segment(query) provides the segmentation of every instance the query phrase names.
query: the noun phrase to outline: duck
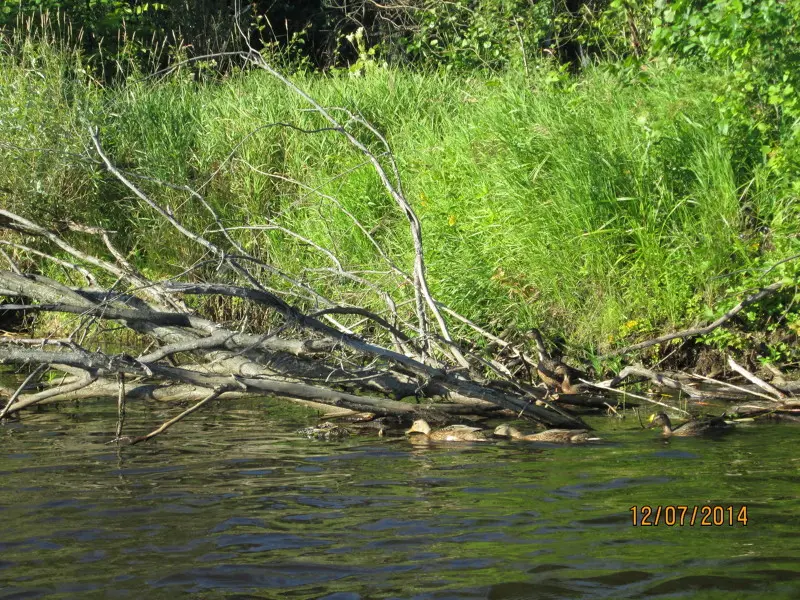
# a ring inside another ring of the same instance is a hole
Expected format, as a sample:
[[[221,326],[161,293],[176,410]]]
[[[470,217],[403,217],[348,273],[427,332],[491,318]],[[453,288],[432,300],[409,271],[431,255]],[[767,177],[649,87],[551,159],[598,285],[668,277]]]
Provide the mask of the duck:
[[[663,437],[680,436],[693,436],[726,432],[732,430],[732,425],[726,422],[723,417],[717,417],[701,420],[691,420],[675,428],[672,427],[671,420],[665,412],[660,412],[651,416],[647,428],[662,427]]]
[[[307,436],[310,439],[315,439],[327,441],[343,439],[351,435],[351,431],[344,427],[328,421],[318,425],[305,428],[298,430],[297,433]]]
[[[356,433],[377,433],[378,437],[383,437],[388,430],[394,425],[398,425],[399,421],[396,417],[382,416],[378,417],[375,413],[365,412],[356,412],[343,415],[334,415],[328,418],[335,419],[336,423],[341,422],[347,423],[347,429]],[[341,425],[340,428],[345,429]],[[331,421],[326,422],[331,424]]]
[[[574,379],[586,378],[587,374],[579,370],[562,363],[555,370],[555,374],[560,377],[561,381],[560,385],[562,393],[566,395],[578,394],[584,391],[585,385],[581,383],[575,383]]]
[[[494,436],[509,437],[514,440],[523,441],[532,441],[558,443],[582,443],[600,440],[600,438],[592,437],[589,430],[573,429],[552,429],[534,434],[523,434],[515,428],[507,424],[501,424],[494,431]]]
[[[423,419],[417,419],[412,424],[411,428],[406,431],[406,435],[415,434],[419,434],[429,441],[462,442],[483,442],[488,441],[480,428],[463,425],[451,425],[438,430],[432,430],[429,424]]]
[[[560,356],[553,356],[547,350],[540,332],[535,328],[531,328],[530,333],[536,344],[539,361],[537,365],[537,373],[539,377],[546,385],[566,394],[575,394],[580,392],[582,385],[573,382],[578,379],[587,377],[587,374],[564,363]]]

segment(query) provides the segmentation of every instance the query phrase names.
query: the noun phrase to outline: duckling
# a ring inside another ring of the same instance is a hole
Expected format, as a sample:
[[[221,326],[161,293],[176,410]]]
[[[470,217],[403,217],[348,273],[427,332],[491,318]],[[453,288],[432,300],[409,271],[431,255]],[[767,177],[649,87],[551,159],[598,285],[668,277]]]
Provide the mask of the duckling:
[[[432,431],[430,426],[424,419],[418,419],[413,422],[411,428],[405,432],[407,435],[416,433],[425,436],[426,440],[435,441],[460,442],[483,442],[488,441],[483,433],[479,428],[462,425],[452,425],[438,430]]]
[[[566,394],[575,394],[581,391],[580,384],[573,383],[576,379],[586,378],[587,374],[564,363],[559,356],[552,356],[547,350],[540,332],[535,328],[530,329],[530,335],[535,341],[539,358],[537,366],[537,373],[539,377],[546,385]]]
[[[703,420],[689,421],[673,429],[670,419],[667,414],[662,411],[650,417],[648,428],[652,428],[658,426],[662,427],[664,437],[678,436],[694,436],[708,434],[723,433],[731,430],[732,426],[721,417],[716,417]]]
[[[494,430],[494,435],[504,437],[509,437],[514,440],[525,441],[533,441],[557,443],[581,443],[600,440],[600,438],[592,437],[588,430],[568,429],[551,429],[535,434],[531,434],[525,435],[515,428],[503,423]]]

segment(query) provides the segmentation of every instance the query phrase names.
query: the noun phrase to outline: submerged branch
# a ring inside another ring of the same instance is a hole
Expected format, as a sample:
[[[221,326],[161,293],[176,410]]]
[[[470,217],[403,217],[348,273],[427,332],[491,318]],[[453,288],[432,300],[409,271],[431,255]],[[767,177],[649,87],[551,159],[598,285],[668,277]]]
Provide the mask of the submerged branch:
[[[221,392],[217,390],[215,390],[202,400],[173,418],[166,422],[156,429],[146,435],[135,438],[130,441],[131,445],[146,441],[158,435],[190,414],[196,411],[204,405],[218,398]],[[117,432],[117,440],[119,440],[120,428]]]

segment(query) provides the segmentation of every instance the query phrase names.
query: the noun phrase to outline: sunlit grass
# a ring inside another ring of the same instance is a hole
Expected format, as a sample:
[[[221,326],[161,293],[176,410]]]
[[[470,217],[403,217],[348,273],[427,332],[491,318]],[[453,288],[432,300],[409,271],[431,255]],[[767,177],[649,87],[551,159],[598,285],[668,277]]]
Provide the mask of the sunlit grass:
[[[725,139],[719,135],[711,84],[697,73],[662,69],[631,80],[599,68],[583,73],[578,80],[554,80],[546,64],[526,78],[514,73],[485,78],[377,69],[365,77],[297,75],[297,82],[323,104],[360,112],[387,135],[399,163],[407,196],[422,218],[431,286],[439,299],[484,324],[562,332],[575,344],[599,346],[654,330],[688,324],[703,306],[716,301],[730,281],[715,277],[748,266],[763,248],[753,247],[753,228],[779,226],[781,240],[797,239],[796,211],[787,199],[763,184],[737,181]],[[335,253],[351,270],[386,270],[369,241],[335,204],[286,180],[296,180],[337,198],[408,271],[413,257],[406,221],[364,161],[335,131],[305,134],[283,127],[257,128],[279,121],[312,130],[326,125],[302,100],[263,72],[247,72],[200,85],[185,71],[161,81],[132,76],[124,86],[101,89],[83,69],[80,57],[42,45],[6,45],[0,62],[0,181],[12,208],[40,217],[84,219],[114,229],[132,259],[154,276],[174,273],[203,254],[101,173],[97,165],[62,153],[94,158],[87,146],[89,124],[99,126],[105,147],[120,167],[144,175],[200,189],[228,226],[265,225],[270,218]],[[236,229],[237,238],[246,248],[300,279],[308,269],[333,267],[329,257],[281,231]],[[190,225],[220,241],[208,212],[184,193],[141,180],[141,185]],[[325,292],[335,299],[377,304],[377,298],[355,285],[333,279]],[[794,245],[771,243],[776,252],[788,254]],[[370,275],[377,282],[397,284],[390,276]],[[63,153],[23,151],[18,148],[50,148]],[[381,151],[362,128],[357,135]]]

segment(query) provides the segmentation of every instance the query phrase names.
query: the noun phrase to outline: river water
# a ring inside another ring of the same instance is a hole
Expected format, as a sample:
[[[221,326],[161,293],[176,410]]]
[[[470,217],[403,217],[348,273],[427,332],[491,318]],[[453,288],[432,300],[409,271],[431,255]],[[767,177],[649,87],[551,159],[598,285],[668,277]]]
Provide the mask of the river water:
[[[116,426],[113,402],[84,402],[78,406],[48,407],[0,429],[0,598],[320,598],[342,600],[385,598],[800,598],[800,456],[796,452],[799,428],[788,425],[742,427],[722,439],[659,439],[655,431],[642,431],[633,417],[623,421],[601,418],[591,421],[606,440],[600,445],[567,447],[505,442],[495,444],[420,446],[399,438],[356,437],[338,442],[309,441],[294,431],[315,421],[309,410],[270,400],[251,400],[213,407],[193,415],[150,443],[120,448],[107,444]],[[734,506],[734,520],[746,505],[748,522],[713,526],[672,526],[632,526],[632,505]],[[142,434],[178,412],[173,406],[130,406],[127,434]]]

